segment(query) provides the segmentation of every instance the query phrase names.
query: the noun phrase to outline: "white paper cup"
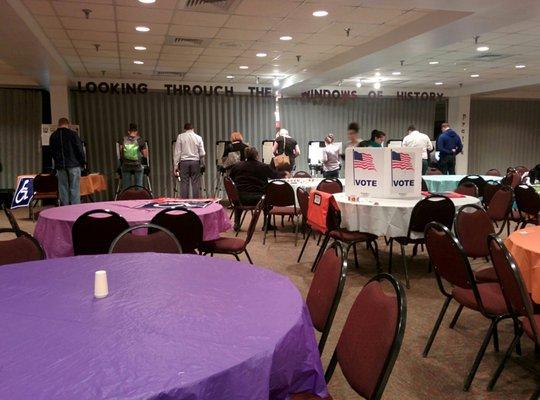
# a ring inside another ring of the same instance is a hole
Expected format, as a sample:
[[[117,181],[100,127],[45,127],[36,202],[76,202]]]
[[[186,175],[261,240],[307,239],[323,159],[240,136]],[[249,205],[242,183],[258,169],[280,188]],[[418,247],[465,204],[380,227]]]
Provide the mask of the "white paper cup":
[[[95,272],[94,297],[100,299],[106,297],[108,294],[108,289],[107,274],[105,270],[99,270]]]

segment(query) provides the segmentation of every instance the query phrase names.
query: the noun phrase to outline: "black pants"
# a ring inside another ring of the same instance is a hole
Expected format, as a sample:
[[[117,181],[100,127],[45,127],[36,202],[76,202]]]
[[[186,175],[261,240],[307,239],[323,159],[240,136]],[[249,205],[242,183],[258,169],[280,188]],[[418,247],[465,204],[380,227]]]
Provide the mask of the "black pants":
[[[454,155],[442,155],[439,162],[441,169],[442,173],[446,175],[454,175],[456,174],[455,169],[456,160]]]
[[[330,171],[324,171],[323,174],[323,178],[328,179],[335,179],[339,178],[339,168],[338,170]]]
[[[262,198],[263,194],[259,193],[239,192],[240,201],[242,205],[253,206],[257,205],[261,198]],[[242,214],[242,210],[235,210],[234,226],[239,228],[240,223]]]

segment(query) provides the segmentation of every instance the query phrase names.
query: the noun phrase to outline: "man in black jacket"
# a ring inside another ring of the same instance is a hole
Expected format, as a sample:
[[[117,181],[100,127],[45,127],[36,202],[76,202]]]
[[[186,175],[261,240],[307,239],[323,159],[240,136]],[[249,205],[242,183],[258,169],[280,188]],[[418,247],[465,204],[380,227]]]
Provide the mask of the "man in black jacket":
[[[80,182],[81,170],[85,164],[85,157],[83,149],[82,141],[77,133],[69,129],[69,120],[66,118],[60,118],[58,122],[58,129],[50,136],[50,147],[57,172],[59,196],[61,205],[80,204]]]

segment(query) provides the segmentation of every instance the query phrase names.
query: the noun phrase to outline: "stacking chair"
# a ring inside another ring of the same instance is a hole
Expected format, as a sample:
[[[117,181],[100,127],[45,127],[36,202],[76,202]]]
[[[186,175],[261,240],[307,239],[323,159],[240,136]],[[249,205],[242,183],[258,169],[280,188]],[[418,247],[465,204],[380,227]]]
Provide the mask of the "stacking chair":
[[[133,185],[123,190],[116,195],[115,201],[132,200],[146,200],[153,199],[153,196],[150,190],[144,187]]]
[[[309,193],[303,188],[298,186],[297,191],[297,198],[300,210],[302,215],[303,225],[305,229],[304,236],[305,236],[303,245],[297,260],[298,263],[300,263],[302,257],[308,242],[312,235],[316,235],[319,234],[319,242],[320,240],[320,235],[323,235],[325,233],[314,227],[310,225],[308,219]]]
[[[490,325],[462,388],[466,391],[469,389],[492,336],[496,352],[499,348],[497,326],[501,320],[510,317],[499,283],[487,283],[477,284],[467,257],[460,243],[449,229],[441,223],[433,222],[427,225],[425,231],[426,247],[432,264],[434,268],[438,287],[445,300],[423,352],[423,357],[427,357],[439,328],[451,301],[455,300],[459,305],[478,312],[490,321]],[[449,327],[453,329],[463,307],[459,307]],[[451,285],[451,290],[447,289],[443,281]]]
[[[146,252],[165,253],[182,254],[182,249],[178,241],[172,232],[160,226],[149,223],[142,224],[130,227],[118,235],[111,245],[109,250],[109,254],[118,253],[137,253]],[[148,235],[137,235],[132,232],[141,229],[148,229]]]
[[[293,178],[310,178],[312,177],[311,174],[305,171],[297,171],[293,176]]]
[[[517,166],[513,169],[521,176],[522,176],[526,173],[530,171],[530,169],[528,167],[524,166]]]
[[[538,225],[539,221],[538,217],[540,210],[540,196],[532,186],[524,185],[518,185],[514,190],[515,200],[520,216],[520,229],[524,228],[528,224],[533,224]]]
[[[107,254],[112,243],[119,234],[129,227],[128,222],[117,213],[109,210],[101,209],[97,209],[86,212],[77,218],[72,227],[72,239],[74,255]]]
[[[318,185],[316,189],[320,191],[321,191],[332,194],[339,193],[343,192],[343,186],[340,180],[335,178],[333,179],[323,179]]]
[[[55,205],[58,205],[59,200],[58,187],[58,181],[56,176],[52,174],[37,174],[33,180],[33,195],[31,200],[29,204],[29,218],[33,220],[35,219],[35,214],[34,210],[37,205],[38,201],[53,201]]]
[[[518,267],[514,259],[500,238],[495,235],[491,235],[488,240],[488,245],[495,271],[498,277],[504,298],[509,311],[514,322],[515,330],[515,334],[513,339],[498,367],[488,385],[488,390],[492,390],[502,372],[507,361],[515,349],[520,353],[519,342],[524,331],[528,337],[532,339],[537,349],[540,348],[540,314],[534,314],[534,308]]]
[[[441,171],[438,169],[433,167],[429,167],[427,171],[426,175],[442,175],[442,171]]]
[[[232,207],[230,218],[233,216],[236,210],[242,210],[242,215],[240,225],[237,230],[236,235],[237,237],[246,216],[248,212],[253,213],[253,210],[257,207],[254,205],[252,206],[244,205],[241,203],[238,191],[234,182],[230,177],[224,177],[223,180],[225,189],[229,202]]]
[[[405,293],[402,287],[396,279],[388,274],[379,274],[370,280],[359,293],[348,315],[329,365],[325,374],[325,380],[329,382],[338,364],[345,378],[354,391],[364,398],[370,400],[379,400],[382,396],[400,350],[404,335],[407,315],[407,309]],[[298,394],[292,396],[292,400],[315,400],[319,397],[308,394]],[[392,287],[392,294],[385,293],[382,288],[382,281],[388,281]]]
[[[151,224],[158,225],[173,233],[176,238],[181,245],[183,253],[197,254],[197,250],[203,241],[203,236],[204,232],[203,225],[198,215],[191,210],[184,207],[173,207],[162,210],[154,216],[150,222]],[[149,232],[154,232],[151,228]]]
[[[470,204],[462,206],[456,214],[454,221],[454,227],[456,235],[463,248],[466,255],[470,258],[489,258],[489,250],[487,244],[487,239],[490,235],[495,233],[492,220],[484,209],[477,205]],[[493,282],[498,282],[497,276],[493,268],[489,267],[475,272],[475,278],[478,283]]]
[[[8,240],[0,240],[0,266],[3,265],[19,263],[30,261],[41,260],[45,258],[45,254],[41,246],[36,239],[26,232],[9,228],[0,228],[0,234],[12,234],[16,236],[15,238]]]
[[[322,355],[333,321],[338,306],[342,295],[346,278],[347,266],[347,260],[343,258],[343,251],[342,247],[338,242],[334,242],[325,252],[319,261],[307,295],[306,302],[312,321],[314,328],[322,334],[319,343],[319,352]]]
[[[401,237],[391,237],[389,240],[389,272],[391,273],[392,269],[393,251],[393,245],[394,241],[398,243],[400,247],[407,288],[411,288],[410,287],[405,251],[405,246],[410,244],[421,245],[425,243],[425,239],[423,233],[427,225],[433,221],[441,223],[449,228],[453,227],[452,226],[455,210],[454,203],[447,197],[440,195],[430,195],[417,203],[414,207],[412,211],[408,229],[407,236]]]
[[[497,176],[497,177],[501,176],[501,172],[497,169],[495,168],[491,168],[493,169],[489,169],[486,173],[486,175],[491,176]]]
[[[479,175],[468,175],[463,178],[459,181],[458,187],[464,184],[469,182],[475,184],[477,188],[478,193],[476,197],[482,197],[484,192],[484,188],[486,184],[486,182],[484,178]]]
[[[295,247],[297,243],[298,231],[299,224],[298,221],[298,217],[301,213],[296,204],[295,194],[291,185],[287,182],[283,180],[274,180],[267,185],[265,193],[265,213],[266,217],[264,223],[264,227],[263,246],[266,242],[266,236],[272,216],[275,224],[275,216],[287,216],[293,219],[295,226]],[[274,235],[276,237],[277,226],[275,226]]]
[[[465,181],[467,182],[460,183],[455,191],[456,193],[468,196],[477,197],[479,196],[479,192],[478,188],[475,183],[474,183],[470,181]]]
[[[496,192],[502,187],[501,183],[498,182],[494,180],[488,180],[487,182],[486,180],[486,184],[484,187],[484,193],[482,197],[482,204],[487,208],[491,200]]]
[[[240,260],[238,256],[244,252],[250,264],[253,264],[252,260],[247,250],[247,247],[251,240],[255,231],[258,221],[264,205],[264,196],[255,208],[249,225],[247,235],[245,240],[238,238],[221,237],[215,240],[202,242],[199,248],[202,254],[209,254],[213,257],[213,254],[229,254],[234,256],[238,262]]]
[[[513,189],[517,187],[521,182],[521,175],[513,169],[509,169],[505,177],[501,180],[501,184],[506,186],[510,186]]]
[[[2,205],[2,208],[13,230],[15,230],[17,232],[21,231],[21,229],[15,217],[9,208],[4,205]]]
[[[490,217],[494,224],[502,223],[497,234],[501,234],[504,229],[505,224],[509,235],[510,227],[509,217],[512,212],[513,196],[513,190],[508,186],[501,186],[500,189],[495,192],[487,205],[487,215]],[[486,188],[490,186],[486,184]],[[519,220],[519,212],[517,216]]]

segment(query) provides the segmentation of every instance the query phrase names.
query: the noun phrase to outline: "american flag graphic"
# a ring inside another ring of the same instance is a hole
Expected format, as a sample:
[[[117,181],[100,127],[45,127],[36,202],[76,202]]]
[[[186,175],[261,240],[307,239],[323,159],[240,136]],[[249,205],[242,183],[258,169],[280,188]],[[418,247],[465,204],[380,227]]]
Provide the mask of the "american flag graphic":
[[[406,153],[401,153],[394,151],[392,151],[392,169],[410,170],[414,170],[411,160],[412,160],[410,155]]]
[[[353,168],[356,169],[362,169],[376,171],[375,165],[373,161],[373,158],[371,154],[359,152],[357,151],[353,151]]]

